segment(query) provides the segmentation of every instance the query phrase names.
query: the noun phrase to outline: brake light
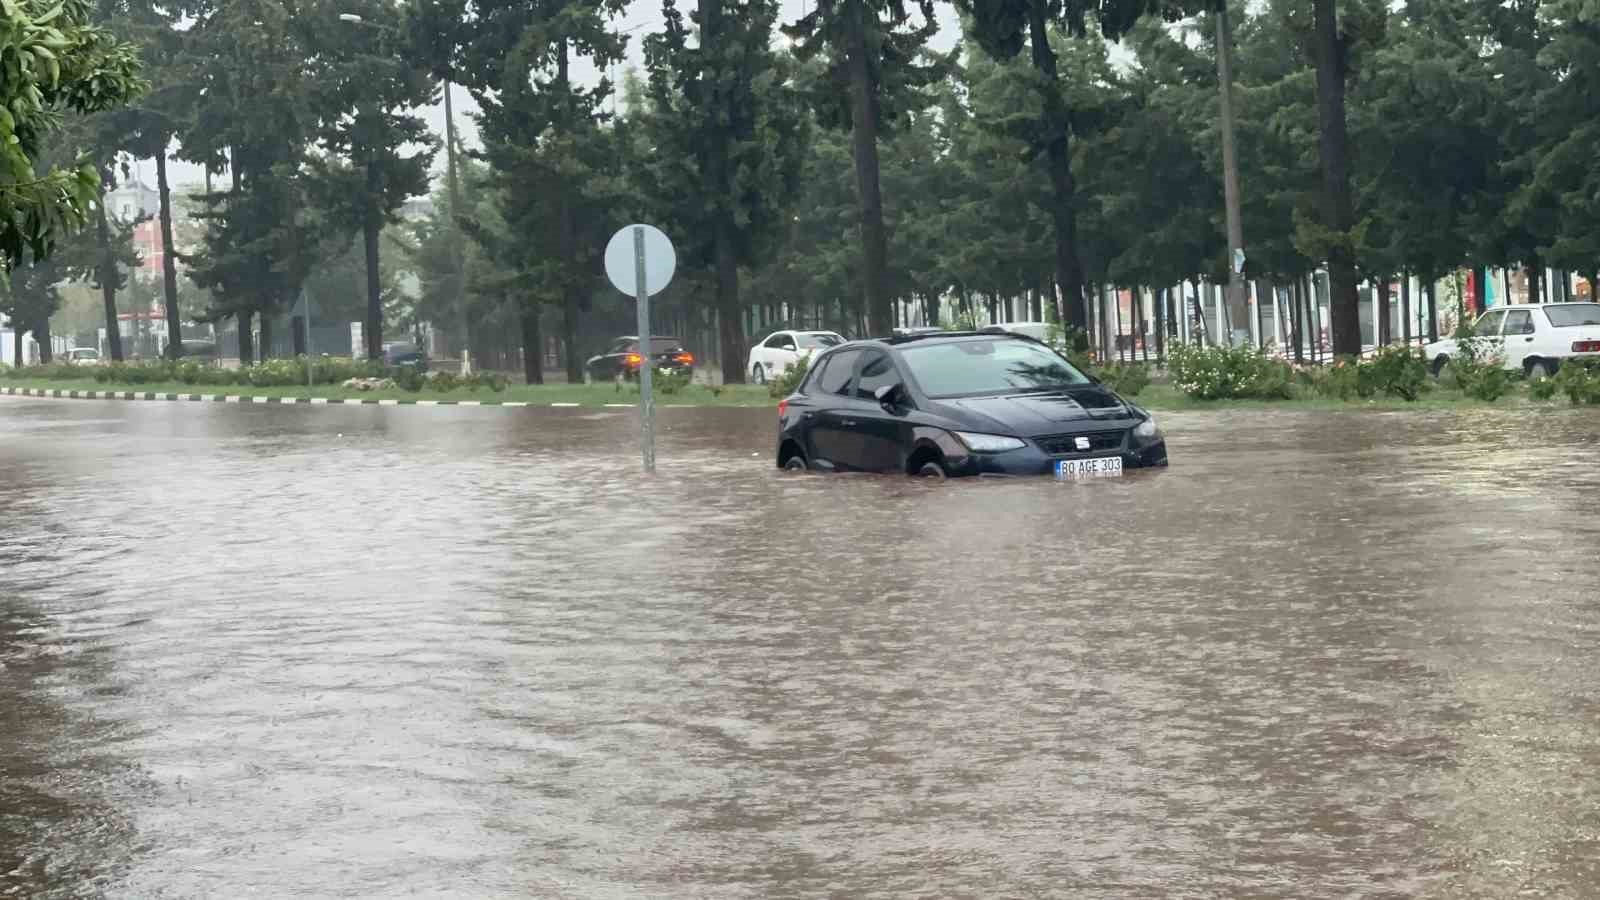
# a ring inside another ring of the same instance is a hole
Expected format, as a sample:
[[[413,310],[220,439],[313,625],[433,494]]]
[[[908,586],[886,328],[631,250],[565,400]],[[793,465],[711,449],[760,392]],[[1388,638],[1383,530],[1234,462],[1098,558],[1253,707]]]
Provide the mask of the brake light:
[[[787,399],[782,399],[778,405],[778,411],[780,419],[784,417],[786,414],[788,403]]]
[[[695,362],[692,353],[684,352],[674,356],[675,361],[681,364],[687,365],[691,365]]]
[[[642,363],[643,359],[641,355],[636,353],[630,353],[625,356],[624,361],[625,365],[631,368],[639,367]]]
[[[1571,346],[1572,352],[1579,353],[1600,352],[1600,341],[1590,340],[1588,341],[1576,341]]]

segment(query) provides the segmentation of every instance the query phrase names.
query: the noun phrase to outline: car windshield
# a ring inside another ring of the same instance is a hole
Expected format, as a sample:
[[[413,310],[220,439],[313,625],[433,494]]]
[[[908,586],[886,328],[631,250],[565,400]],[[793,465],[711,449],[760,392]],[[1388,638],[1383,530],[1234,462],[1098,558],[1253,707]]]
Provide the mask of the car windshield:
[[[1089,379],[1058,354],[1037,344],[1018,340],[977,340],[916,346],[905,349],[903,355],[910,372],[927,396],[933,399],[1044,391],[1091,383]]]
[[[673,337],[653,337],[651,340],[651,353],[656,354],[665,353],[675,351],[681,348],[681,341]],[[636,339],[629,345],[635,349],[639,345]]]
[[[1600,304],[1573,304],[1575,305],[1552,306],[1548,307],[1544,310],[1551,323],[1555,327],[1571,327],[1591,325],[1600,325]]]
[[[843,339],[839,335],[828,333],[800,333],[795,336],[800,349],[811,349],[834,346],[843,343]]]

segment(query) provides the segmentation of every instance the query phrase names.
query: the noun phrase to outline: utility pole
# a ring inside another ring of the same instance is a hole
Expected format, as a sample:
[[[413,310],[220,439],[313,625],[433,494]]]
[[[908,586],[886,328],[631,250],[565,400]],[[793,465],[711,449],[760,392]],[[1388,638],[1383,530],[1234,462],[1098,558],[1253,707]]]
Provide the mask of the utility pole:
[[[1219,81],[1226,227],[1229,253],[1228,263],[1229,279],[1227,289],[1229,306],[1235,310],[1242,310],[1245,304],[1244,287],[1242,280],[1243,245],[1238,168],[1235,146],[1231,64],[1231,31],[1226,0],[1219,0],[1215,13],[1217,34],[1217,62]],[[1229,333],[1227,337],[1230,344],[1233,338]]]
[[[450,209],[450,231],[455,271],[451,286],[455,294],[454,300],[458,311],[462,343],[463,375],[468,374],[471,368],[470,357],[471,335],[464,280],[466,276],[458,218],[462,213],[456,151],[456,136],[452,100],[452,82],[446,78],[443,84],[444,107],[446,120],[447,156],[447,180]]]

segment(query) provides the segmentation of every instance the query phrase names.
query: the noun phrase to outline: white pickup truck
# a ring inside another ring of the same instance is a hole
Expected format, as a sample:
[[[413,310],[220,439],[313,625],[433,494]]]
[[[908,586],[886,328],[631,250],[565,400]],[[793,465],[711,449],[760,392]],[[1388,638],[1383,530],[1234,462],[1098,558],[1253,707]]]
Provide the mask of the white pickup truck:
[[[1487,353],[1501,355],[1505,368],[1522,372],[1531,378],[1552,376],[1563,360],[1575,357],[1600,357],[1600,303],[1553,303],[1493,308],[1484,314],[1473,324],[1473,334],[1480,339]],[[1438,374],[1457,351],[1457,343],[1453,338],[1426,344],[1425,352],[1434,373]]]

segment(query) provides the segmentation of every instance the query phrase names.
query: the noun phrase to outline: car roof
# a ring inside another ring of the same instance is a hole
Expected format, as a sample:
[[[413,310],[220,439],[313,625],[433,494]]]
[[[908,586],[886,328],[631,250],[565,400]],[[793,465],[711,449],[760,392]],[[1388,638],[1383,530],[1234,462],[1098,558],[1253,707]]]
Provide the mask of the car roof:
[[[898,335],[887,337],[857,339],[829,348],[827,352],[831,354],[845,349],[866,347],[870,346],[891,349],[910,344],[923,345],[932,345],[967,342],[977,340],[1014,340],[1030,342],[1036,344],[1041,343],[1029,336],[1010,332],[938,331],[939,332]]]

